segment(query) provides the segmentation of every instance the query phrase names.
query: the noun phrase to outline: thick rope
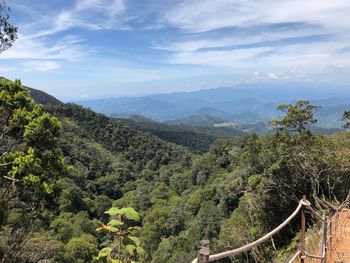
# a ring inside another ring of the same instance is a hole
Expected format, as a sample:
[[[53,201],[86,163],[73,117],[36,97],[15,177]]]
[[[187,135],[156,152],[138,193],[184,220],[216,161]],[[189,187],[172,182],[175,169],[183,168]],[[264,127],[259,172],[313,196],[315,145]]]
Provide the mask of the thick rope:
[[[291,259],[290,259],[288,263],[293,263],[299,256],[301,252],[300,250],[298,251],[297,252]]]
[[[325,251],[323,251],[323,255],[321,256],[313,255],[306,252],[305,251],[305,256],[309,257],[310,258],[320,259],[324,259],[325,257]]]
[[[286,220],[273,230],[264,236],[257,240],[253,242],[239,248],[233,250],[227,251],[209,256],[209,262],[215,261],[224,258],[234,256],[249,250],[259,245],[264,242],[268,241],[271,237],[277,233],[287,225],[299,212],[303,206],[307,206],[306,207],[310,205],[311,204],[307,201],[300,200],[298,206],[295,210]],[[197,263],[197,259],[193,259],[192,263]]]
[[[312,212],[313,215],[322,221],[326,222],[327,224],[327,220],[322,217],[311,205],[306,207],[308,208],[307,209]]]

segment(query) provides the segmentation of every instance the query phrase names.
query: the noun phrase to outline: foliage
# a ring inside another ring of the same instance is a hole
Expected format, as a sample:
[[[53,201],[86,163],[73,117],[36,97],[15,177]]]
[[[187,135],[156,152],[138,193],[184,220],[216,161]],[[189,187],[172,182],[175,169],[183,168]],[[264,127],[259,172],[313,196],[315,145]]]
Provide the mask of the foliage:
[[[302,132],[307,130],[307,125],[314,124],[318,121],[313,117],[313,111],[321,107],[313,105],[308,101],[300,100],[295,105],[287,104],[282,104],[277,107],[278,110],[283,112],[286,114],[282,120],[278,120],[272,121],[272,125],[280,131],[293,132]]]
[[[102,230],[106,231],[110,233],[114,236],[114,240],[112,241],[111,245],[100,250],[97,259],[99,260],[104,259],[108,262],[115,263],[120,263],[137,262],[139,258],[144,252],[140,244],[141,244],[139,238],[135,236],[139,233],[139,228],[134,226],[127,226],[127,221],[139,222],[141,218],[138,212],[137,212],[131,207],[118,209],[117,207],[113,207],[104,213],[110,215],[111,219],[106,225],[102,223],[100,228],[97,230]]]
[[[136,129],[122,121],[102,115],[72,104],[60,104],[39,106],[30,99],[27,90],[18,83],[2,82],[0,100],[2,129],[10,116],[6,129],[11,130],[4,135],[0,145],[1,153],[12,152],[8,155],[18,159],[17,164],[1,166],[0,196],[6,192],[0,211],[0,253],[1,257],[17,244],[17,251],[7,262],[30,262],[29,258],[51,262],[84,262],[105,261],[109,258],[124,257],[123,261],[156,262],[191,262],[197,253],[198,240],[210,239],[212,253],[234,248],[256,239],[282,222],[295,208],[302,194],[306,194],[311,202],[313,195],[321,196],[329,201],[342,200],[348,192],[350,165],[350,134],[345,131],[330,135],[315,135],[308,128],[315,121],[314,114],[315,106],[302,102],[284,107],[285,115],[276,122],[280,128],[275,134],[263,135],[249,135],[217,139],[204,154],[196,155],[184,148]],[[224,262],[271,262],[277,253],[267,243],[244,255],[237,256]],[[293,222],[273,239],[277,248],[289,250],[288,246],[299,232],[299,222]],[[18,243],[19,229],[27,229],[23,233],[30,233],[26,243]],[[39,173],[39,182],[25,179],[30,173]],[[101,222],[104,232],[96,232],[96,222]],[[1,158],[2,165],[13,159]],[[2,175],[21,181],[14,183]],[[119,209],[116,207],[134,207],[139,213],[130,208]],[[126,235],[139,238],[127,240]],[[50,158],[51,154],[57,157],[55,162]],[[10,152],[5,150],[14,142]],[[138,253],[141,246],[145,253]],[[101,259],[93,259],[99,253]],[[52,246],[53,252],[49,251],[48,246]],[[103,212],[112,206],[108,213]],[[30,211],[36,211],[35,217]],[[142,216],[142,225],[138,220]],[[51,187],[45,188],[44,183]]]
[[[91,235],[84,234],[79,237],[72,238],[68,243],[66,246],[66,252],[64,255],[64,259],[68,262],[72,262],[83,263],[91,261],[91,259],[97,252],[98,251],[97,246],[97,242],[95,238]]]
[[[8,231],[12,231],[11,235],[4,235],[4,244],[5,248],[4,257],[9,262],[16,259],[15,256],[20,248],[22,243],[26,240],[35,221],[39,218],[45,207],[53,203],[53,199],[59,189],[57,182],[57,178],[67,172],[66,168],[61,150],[57,145],[61,124],[59,120],[43,110],[43,106],[35,103],[29,96],[27,89],[21,86],[20,81],[11,82],[1,78],[0,83],[0,170],[1,173],[0,202],[3,213],[15,210],[17,214],[20,214],[28,219],[24,221],[19,221],[14,225],[8,224],[7,220],[3,220],[2,224],[5,225]]]
[[[146,121],[139,118],[135,120],[135,117],[131,119],[118,119],[122,122],[126,124],[132,128],[151,133],[152,134],[162,139],[163,140],[185,146],[186,147],[195,153],[203,153],[208,151],[210,147],[218,138],[225,137],[239,136],[244,134],[238,130],[231,127],[220,127],[198,126],[179,124],[170,124],[162,123],[154,121]]]
[[[350,127],[350,111],[345,111],[342,118],[343,123],[342,127],[345,129],[349,129]]]
[[[18,36],[17,35],[17,27],[13,26],[9,21],[9,15],[10,9],[3,0],[1,0],[0,3],[0,54],[4,51],[11,47],[13,43],[17,40]]]

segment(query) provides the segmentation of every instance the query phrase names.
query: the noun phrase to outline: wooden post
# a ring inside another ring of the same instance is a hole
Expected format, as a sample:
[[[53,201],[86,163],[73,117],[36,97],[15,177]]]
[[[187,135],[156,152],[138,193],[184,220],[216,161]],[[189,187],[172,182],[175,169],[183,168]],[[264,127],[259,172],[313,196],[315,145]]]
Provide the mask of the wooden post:
[[[337,232],[339,225],[339,211],[337,208],[335,218],[335,223],[334,226],[335,224],[334,232]]]
[[[322,231],[322,248],[321,255],[324,255],[324,257],[325,258],[321,259],[321,263],[326,263],[326,257],[327,249],[326,245],[327,239],[327,227],[326,216],[325,212],[323,212]]]
[[[332,258],[332,247],[333,231],[333,218],[331,217],[330,216],[329,232],[330,237],[329,241],[328,250],[329,256],[330,254],[329,258]]]
[[[301,243],[300,252],[301,250],[300,257],[300,261],[301,263],[305,263],[305,257],[306,259],[305,252],[305,224],[306,226],[305,217],[305,207],[304,204],[301,210]],[[306,195],[303,195],[303,201],[306,202]]]
[[[198,254],[197,263],[208,263],[209,261],[209,255],[210,251],[209,249],[210,241],[208,240],[201,240],[199,243],[199,250]]]

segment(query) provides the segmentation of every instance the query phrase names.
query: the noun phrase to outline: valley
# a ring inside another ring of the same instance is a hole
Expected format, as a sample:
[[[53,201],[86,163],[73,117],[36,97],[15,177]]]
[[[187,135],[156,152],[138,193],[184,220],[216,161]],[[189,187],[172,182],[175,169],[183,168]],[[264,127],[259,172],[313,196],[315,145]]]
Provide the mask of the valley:
[[[298,132],[292,132],[293,122],[289,124],[285,118],[280,121],[281,130],[261,135],[228,127],[210,127],[160,123],[139,115],[122,118],[112,118],[77,105],[61,103],[31,89],[34,99],[40,99],[44,104],[44,109],[61,122],[62,127],[56,141],[55,152],[62,156],[62,168],[51,183],[54,191],[47,192],[41,219],[30,213],[21,203],[30,205],[36,212],[38,208],[32,203],[31,198],[20,195],[15,184],[9,188],[1,188],[2,195],[17,201],[6,204],[1,211],[6,215],[1,223],[4,235],[0,244],[27,242],[16,248],[22,253],[10,257],[18,261],[35,262],[41,260],[55,260],[59,262],[73,262],[90,261],[106,243],[109,239],[95,230],[97,221],[107,222],[105,212],[111,207],[132,207],[140,213],[141,223],[135,224],[141,227],[139,238],[144,252],[137,257],[140,262],[189,262],[196,256],[198,242],[203,239],[211,240],[212,253],[234,248],[247,243],[247,236],[254,240],[280,223],[295,207],[295,201],[303,194],[323,196],[328,200],[342,199],[348,192],[348,161],[350,136],[347,132],[335,132],[330,135],[314,135],[307,127],[308,122],[313,123],[311,119],[300,126]],[[273,258],[288,256],[284,251],[297,234],[298,226],[297,221],[273,239],[279,250],[272,251],[269,244],[262,246],[259,252],[235,257],[231,262],[239,262],[248,256],[251,261],[259,259],[266,262]],[[26,95],[26,88],[2,78],[0,94],[4,97],[9,92],[21,92]],[[28,237],[19,235],[28,227],[17,219],[24,216],[38,220]],[[12,174],[17,165],[1,168],[1,173]],[[6,245],[2,250],[2,256],[8,260],[11,251]],[[299,106],[288,105],[301,111],[310,104],[303,101]],[[6,147],[13,137],[9,133],[1,148]],[[17,149],[26,149],[26,143],[19,140]],[[7,231],[18,232],[17,240],[11,235]],[[29,184],[22,191],[33,193]],[[6,178],[2,178],[3,184],[9,186]],[[52,174],[59,167],[51,166]],[[37,155],[42,151],[39,144],[37,150]],[[13,154],[16,163],[21,161]],[[270,215],[260,212],[270,210]],[[40,193],[35,190],[33,197]],[[34,169],[29,166],[29,174]],[[279,206],[274,202],[280,200]]]
[[[44,1],[40,0],[0,0],[0,263],[315,263],[344,263],[349,261],[350,235],[350,53],[350,1],[258,0],[171,0],[167,1],[89,0]]]

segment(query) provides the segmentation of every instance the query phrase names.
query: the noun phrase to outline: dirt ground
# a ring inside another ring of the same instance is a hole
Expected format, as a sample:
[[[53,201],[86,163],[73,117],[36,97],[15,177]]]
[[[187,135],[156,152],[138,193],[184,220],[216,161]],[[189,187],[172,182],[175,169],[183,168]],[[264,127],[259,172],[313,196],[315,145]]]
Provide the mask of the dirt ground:
[[[343,209],[339,214],[339,216],[334,216],[332,222],[332,237],[328,243],[328,253],[327,263],[350,263],[350,209]]]

